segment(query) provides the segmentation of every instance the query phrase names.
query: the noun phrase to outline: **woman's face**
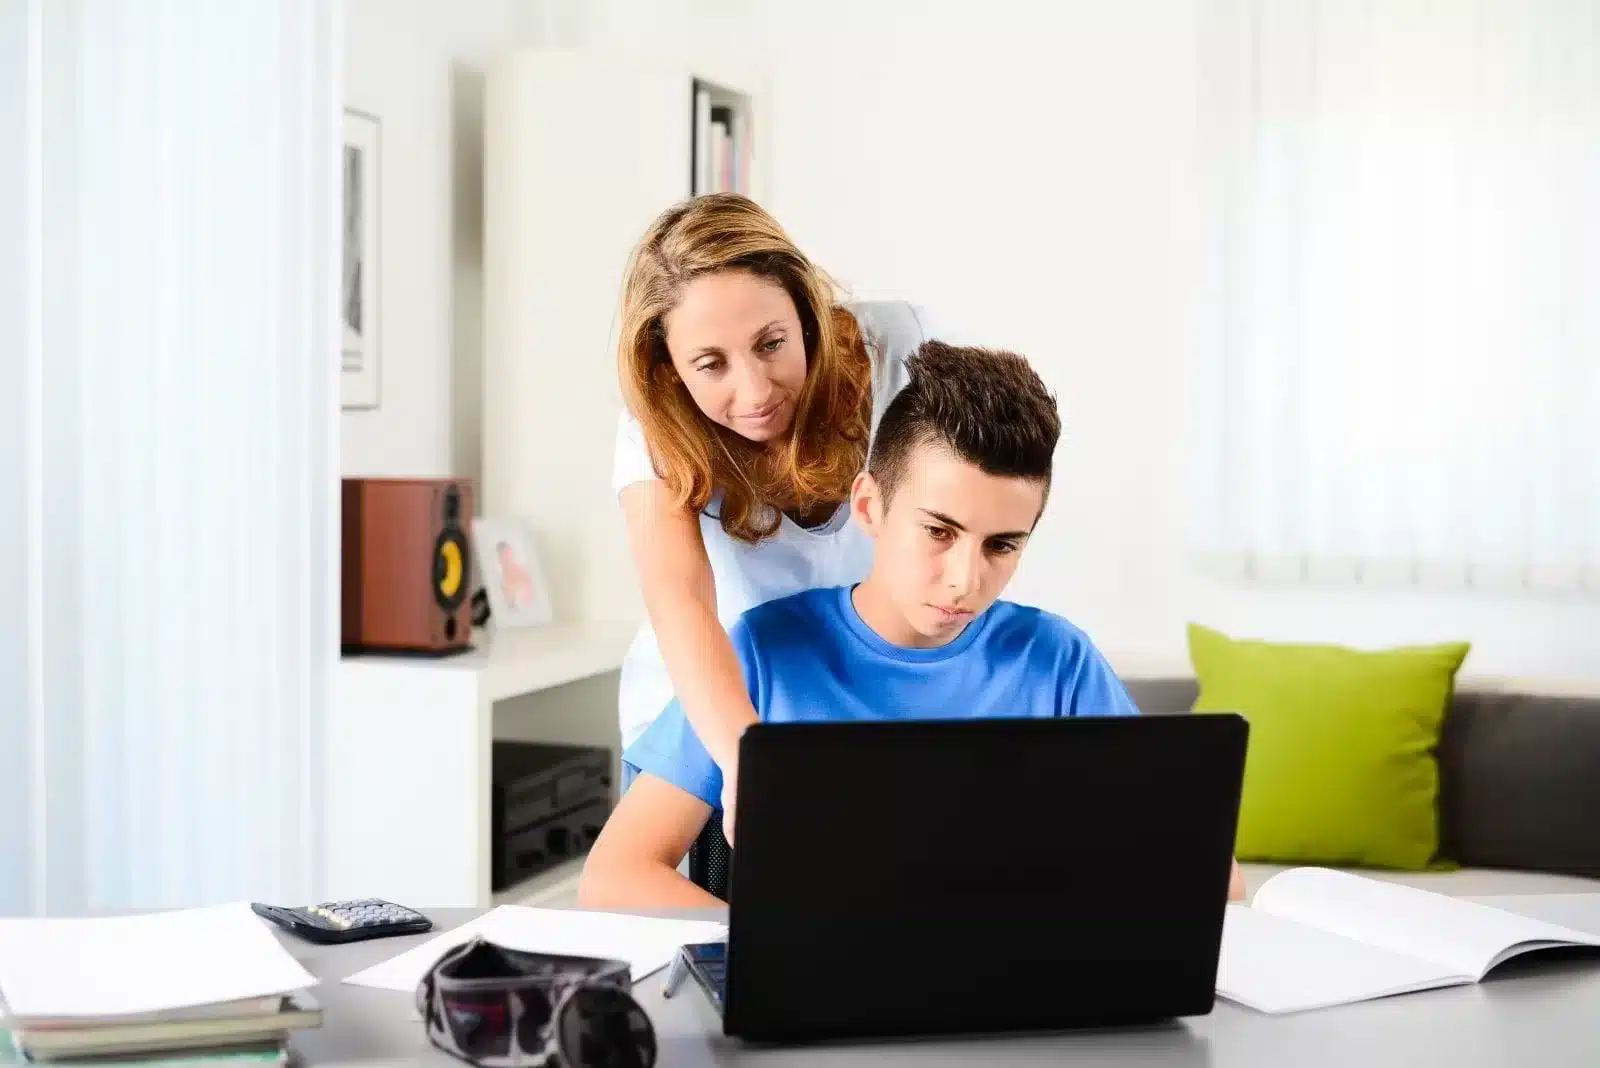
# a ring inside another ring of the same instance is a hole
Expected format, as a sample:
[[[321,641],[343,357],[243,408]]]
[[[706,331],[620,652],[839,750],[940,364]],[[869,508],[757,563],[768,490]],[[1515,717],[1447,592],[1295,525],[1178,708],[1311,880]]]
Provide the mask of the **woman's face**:
[[[724,271],[700,276],[686,286],[678,304],[663,317],[666,345],[675,369],[697,406],[708,418],[754,442],[765,443],[782,437],[790,428],[807,373],[807,361],[801,323],[794,303],[780,284],[744,271]]]

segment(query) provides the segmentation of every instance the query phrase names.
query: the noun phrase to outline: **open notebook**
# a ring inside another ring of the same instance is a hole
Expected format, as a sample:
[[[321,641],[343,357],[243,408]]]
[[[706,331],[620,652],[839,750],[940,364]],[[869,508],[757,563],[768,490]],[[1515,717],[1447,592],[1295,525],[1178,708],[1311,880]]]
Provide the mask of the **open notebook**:
[[[1599,936],[1436,893],[1322,868],[1297,868],[1275,875],[1259,889],[1251,905],[1228,905],[1216,988],[1219,996],[1265,1013],[1286,1013],[1327,1007],[1417,991],[1477,982],[1498,965],[1520,954],[1557,947],[1600,947]]]

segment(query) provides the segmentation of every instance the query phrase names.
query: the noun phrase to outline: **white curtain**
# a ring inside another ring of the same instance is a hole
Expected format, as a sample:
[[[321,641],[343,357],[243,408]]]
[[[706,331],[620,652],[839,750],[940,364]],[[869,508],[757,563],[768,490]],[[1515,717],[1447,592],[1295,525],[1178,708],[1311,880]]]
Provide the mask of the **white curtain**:
[[[0,529],[0,592],[11,599],[0,662],[0,789],[6,790],[0,835],[0,913],[60,913],[128,906],[161,907],[234,899],[309,900],[321,882],[321,726],[336,643],[338,190],[341,88],[339,10],[328,0],[0,0],[0,156],[22,161],[20,183],[0,187],[0,240],[0,312],[4,343],[21,354],[6,365],[0,489],[16,504]]]
[[[30,525],[25,496],[30,482],[24,446],[28,436],[23,416],[26,397],[23,357],[32,327],[27,312],[33,304],[28,266],[32,186],[24,167],[17,165],[30,125],[30,12],[23,0],[0,0],[0,499],[11,504],[0,508],[0,603],[12,607],[0,613],[0,916],[23,912],[30,904],[29,857],[33,830],[30,775],[31,739],[27,682],[29,617],[29,574],[25,565]]]
[[[1205,545],[1212,561],[1234,572],[1275,579],[1424,583],[1600,595],[1600,0],[1212,0],[1203,21],[1201,114],[1211,223],[1210,331],[1201,340],[1214,369],[1200,454],[1210,462],[1204,484]]]

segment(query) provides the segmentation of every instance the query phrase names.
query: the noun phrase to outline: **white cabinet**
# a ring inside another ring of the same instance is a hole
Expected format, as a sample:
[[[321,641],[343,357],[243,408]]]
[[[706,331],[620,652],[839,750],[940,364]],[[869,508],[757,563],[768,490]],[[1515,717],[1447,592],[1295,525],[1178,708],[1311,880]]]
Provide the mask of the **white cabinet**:
[[[471,654],[435,660],[376,656],[345,657],[336,665],[326,752],[326,896],[331,899],[378,896],[413,906],[484,906],[516,894],[491,895],[490,856],[491,752],[497,735],[616,746],[615,673],[635,629],[623,623],[559,623],[549,627],[502,632]]]

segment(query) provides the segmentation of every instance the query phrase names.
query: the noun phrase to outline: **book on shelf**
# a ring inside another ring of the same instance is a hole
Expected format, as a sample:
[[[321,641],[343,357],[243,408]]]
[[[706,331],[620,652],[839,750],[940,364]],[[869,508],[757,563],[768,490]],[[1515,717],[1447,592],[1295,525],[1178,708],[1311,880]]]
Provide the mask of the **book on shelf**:
[[[1482,981],[1494,968],[1518,956],[1558,948],[1600,948],[1600,935],[1526,917],[1506,910],[1416,888],[1324,868],[1295,868],[1275,875],[1259,889],[1250,905],[1231,904],[1227,907],[1216,987],[1220,997],[1268,1014],[1297,1012]]]
[[[735,96],[697,82],[694,94],[694,127],[692,136],[694,193],[731,192],[751,194],[752,164],[752,129],[747,102],[737,101]]]

